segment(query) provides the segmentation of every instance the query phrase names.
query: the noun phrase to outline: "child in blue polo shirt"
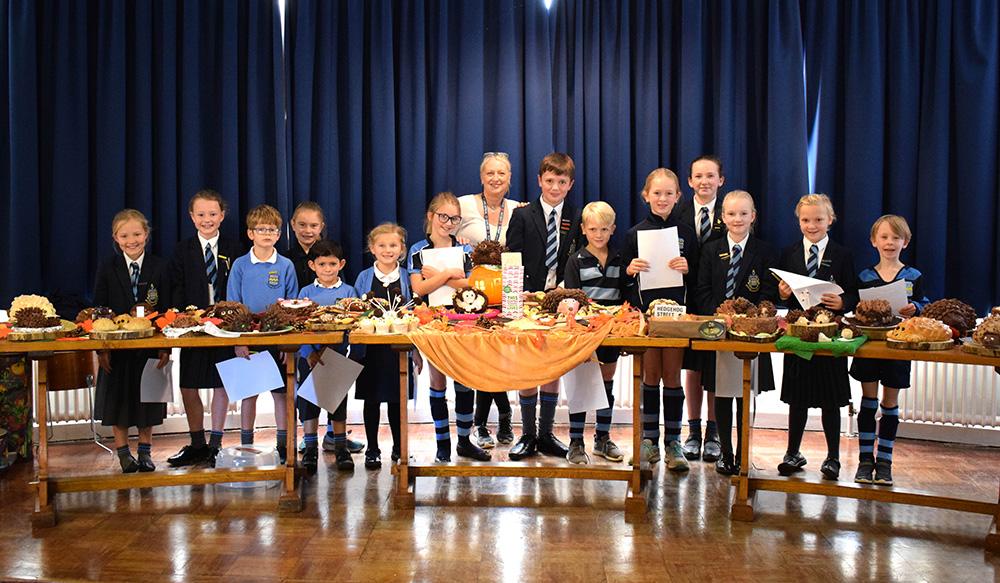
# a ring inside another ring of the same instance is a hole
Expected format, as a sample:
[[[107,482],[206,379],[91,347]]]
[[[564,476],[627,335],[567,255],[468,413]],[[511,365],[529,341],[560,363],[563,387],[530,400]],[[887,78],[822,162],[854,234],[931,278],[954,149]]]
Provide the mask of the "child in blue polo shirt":
[[[615,228],[615,213],[612,207],[602,200],[586,204],[582,212],[582,230],[588,241],[586,246],[570,256],[566,266],[565,285],[568,289],[582,289],[592,301],[602,305],[620,305],[622,301],[620,289],[621,262],[619,252],[608,245]],[[608,460],[617,462],[623,459],[623,453],[610,438],[609,434],[614,403],[613,380],[620,349],[613,347],[599,347],[596,352],[608,401],[608,407],[597,411],[595,439],[593,452]],[[583,435],[587,412],[570,413],[570,445],[567,460],[578,465],[590,462],[585,450]]]
[[[854,358],[850,370],[850,375],[861,383],[863,396],[858,416],[859,442],[859,463],[854,482],[892,486],[891,464],[894,440],[898,426],[898,391],[910,387],[910,361]],[[878,250],[880,259],[878,264],[861,272],[857,282],[859,289],[878,287],[905,279],[907,296],[911,300],[899,313],[905,317],[916,316],[929,300],[925,297],[923,276],[919,271],[902,263],[899,257],[911,240],[911,231],[905,219],[896,215],[885,215],[876,220],[871,230],[871,244]],[[877,426],[878,452],[875,451],[876,435],[876,413],[879,408],[878,392],[880,380],[882,385],[881,417]]]
[[[280,237],[282,221],[280,213],[270,205],[259,205],[247,214],[247,236],[254,245],[248,254],[236,259],[231,269],[227,290],[227,300],[242,303],[253,313],[263,313],[270,304],[281,299],[297,297],[298,289],[296,274],[292,262],[278,253],[274,246]],[[270,392],[274,400],[274,410],[277,433],[276,445],[282,465],[286,462],[287,412],[284,394],[287,390],[283,387]],[[256,408],[257,395],[243,400],[241,404],[241,444],[252,445]],[[238,357],[249,358],[248,346],[237,346],[234,351]]]

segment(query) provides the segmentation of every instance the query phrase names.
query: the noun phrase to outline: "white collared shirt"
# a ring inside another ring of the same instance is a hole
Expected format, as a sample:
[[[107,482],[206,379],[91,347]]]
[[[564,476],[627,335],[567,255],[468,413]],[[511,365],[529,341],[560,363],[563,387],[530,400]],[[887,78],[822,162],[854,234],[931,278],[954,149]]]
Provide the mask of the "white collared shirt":
[[[827,234],[823,239],[816,243],[810,242],[807,238],[803,237],[804,253],[804,262],[807,266],[808,264],[810,253],[810,247],[815,244],[818,248],[817,265],[817,270],[818,270],[822,262],[825,252],[825,250],[829,242],[829,237]]]
[[[748,241],[749,237],[749,233],[740,241],[734,241],[730,232],[727,236],[727,240],[729,245],[730,257],[732,256],[734,246],[738,244],[741,250],[741,257],[746,251],[746,245]]]
[[[340,288],[344,281],[340,278],[338,278],[338,281],[334,284],[330,286],[324,286],[317,277],[314,281],[314,285],[318,288],[327,289],[335,289]],[[379,272],[376,267],[376,272]]]
[[[549,216],[554,209],[556,213],[555,218],[557,255],[561,237],[561,215],[564,204],[564,200],[554,207],[547,204],[542,197],[540,201],[543,211],[543,217],[547,228]],[[551,289],[556,287],[557,267],[548,271],[545,284],[544,289]]]
[[[382,283],[384,287],[388,287],[392,283],[400,280],[400,271],[398,265],[393,271],[388,274],[383,274],[376,264],[374,266],[374,276]]]
[[[204,250],[207,244],[210,246],[214,259],[216,265],[216,269],[218,269],[218,249],[219,233],[217,232],[215,236],[210,239],[204,239],[199,232],[197,236],[199,241],[202,256],[204,259]],[[214,299],[214,288],[210,281],[207,288],[209,288],[208,293],[210,299]]]
[[[708,225],[709,231],[713,228],[715,216],[714,215],[714,208],[717,197],[714,197],[708,204],[702,205],[695,199],[693,200],[694,204],[695,214],[694,221],[695,225],[695,229],[700,239],[702,234],[700,230],[701,220],[701,208],[707,208],[709,220]]]
[[[141,272],[145,254],[144,251],[137,259],[133,260],[123,253],[123,256],[129,277],[133,276],[132,275],[132,271],[131,264],[134,262],[138,263],[139,269],[140,274]]]
[[[250,256],[251,262],[253,264],[264,263],[268,263],[275,264],[276,262],[278,253],[277,253],[276,249],[272,248],[272,252],[268,259],[263,260],[259,260],[251,248]]]

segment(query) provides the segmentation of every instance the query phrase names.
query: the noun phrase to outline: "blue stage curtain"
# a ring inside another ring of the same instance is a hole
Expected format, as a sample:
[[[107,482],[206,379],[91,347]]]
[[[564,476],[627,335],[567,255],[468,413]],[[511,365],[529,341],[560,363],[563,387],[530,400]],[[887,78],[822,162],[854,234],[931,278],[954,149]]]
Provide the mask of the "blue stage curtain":
[[[769,203],[788,209],[807,188],[805,109],[800,16],[798,2],[745,3],[637,1],[611,2],[556,0],[549,12],[540,1],[329,2],[290,0],[286,14],[289,97],[290,190],[293,201],[316,200],[327,210],[331,236],[343,242],[351,274],[367,266],[365,232],[381,221],[397,221],[409,230],[411,243],[422,238],[421,225],[428,201],[439,191],[450,190],[459,195],[481,191],[478,170],[483,151],[508,151],[513,169],[511,197],[526,201],[538,197],[537,167],[543,157],[554,150],[568,153],[577,164],[576,183],[569,197],[575,206],[602,199],[617,209],[619,236],[649,213],[639,194],[648,173],[662,165],[676,170],[686,191],[689,162],[702,153],[719,153],[726,162],[727,188],[746,188],[757,196],[765,231],[795,229],[795,224],[766,209]]]
[[[50,0],[10,0],[0,3],[6,53],[0,75],[7,85],[4,145],[0,199],[5,216],[6,260],[0,268],[0,296],[6,306],[14,295],[29,293],[90,295],[97,263],[112,251],[111,220],[115,213],[128,206],[140,210],[153,226],[148,251],[168,258],[178,240],[196,233],[186,211],[189,198],[203,187],[220,191],[231,207],[221,230],[229,237],[245,236],[245,214],[251,206],[267,202],[287,214],[289,207],[286,179],[283,71],[280,20],[276,5],[268,2],[120,1],[57,2]]]
[[[956,297],[974,306],[981,315],[997,303],[1000,287],[998,226],[1000,191],[998,180],[998,68],[1000,17],[996,1],[874,2],[854,0],[804,3],[808,111],[816,148],[816,191],[830,194],[840,219],[832,236],[854,248],[858,269],[878,263],[878,254],[869,242],[871,224],[884,213],[905,216],[913,231],[913,239],[902,259],[925,273],[930,298]]]

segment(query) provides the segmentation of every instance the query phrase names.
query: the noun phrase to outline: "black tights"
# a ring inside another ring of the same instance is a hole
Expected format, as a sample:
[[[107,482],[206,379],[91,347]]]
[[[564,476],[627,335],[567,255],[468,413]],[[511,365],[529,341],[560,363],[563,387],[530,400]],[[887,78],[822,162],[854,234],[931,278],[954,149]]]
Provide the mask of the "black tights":
[[[822,424],[827,445],[827,456],[839,460],[839,454],[841,419],[840,407],[821,408]],[[808,416],[808,407],[792,405],[789,410],[789,432],[787,454],[793,454],[799,452]]]
[[[378,435],[381,412],[381,403],[375,400],[365,400],[364,403],[363,413],[366,437],[369,449],[379,450],[378,443]],[[387,405],[388,418],[393,441],[393,449],[399,448],[400,438],[400,402],[389,402]]]
[[[736,457],[740,457],[742,446],[742,428],[743,398],[722,397],[716,396],[714,402],[714,408],[720,445],[723,455],[734,453],[732,437],[733,417],[733,400],[736,404],[737,444],[735,452]]]

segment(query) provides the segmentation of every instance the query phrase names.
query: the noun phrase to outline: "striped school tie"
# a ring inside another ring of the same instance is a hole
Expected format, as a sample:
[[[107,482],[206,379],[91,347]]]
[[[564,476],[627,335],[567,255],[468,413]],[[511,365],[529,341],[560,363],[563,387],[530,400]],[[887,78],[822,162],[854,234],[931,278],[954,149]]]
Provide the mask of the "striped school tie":
[[[739,265],[741,257],[741,248],[738,244],[733,246],[729,268],[727,275],[726,298],[733,298],[735,294],[736,280],[739,270]]]
[[[219,302],[219,289],[217,286],[217,268],[214,254],[212,252],[210,244],[206,244],[205,251],[205,263],[207,276],[210,284],[212,287],[215,304]]]
[[[134,300],[134,301],[138,302],[138,285],[140,268],[137,262],[133,261],[130,265],[132,271],[131,276],[131,282]]]
[[[547,234],[546,257],[545,266],[550,271],[556,268],[557,260],[557,242],[556,211],[554,208],[549,215],[547,223]]]
[[[699,241],[702,245],[706,242],[711,232],[709,219],[709,215],[707,207],[702,207],[700,211],[699,234]]]
[[[807,275],[812,278],[816,276],[818,269],[818,245],[811,245],[810,250],[809,258],[806,265]]]

